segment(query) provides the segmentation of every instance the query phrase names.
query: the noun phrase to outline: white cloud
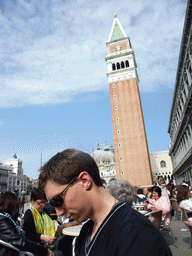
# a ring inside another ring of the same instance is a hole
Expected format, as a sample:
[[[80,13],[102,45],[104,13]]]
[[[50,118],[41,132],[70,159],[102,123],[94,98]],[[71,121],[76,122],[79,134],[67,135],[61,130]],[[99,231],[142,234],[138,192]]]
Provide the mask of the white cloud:
[[[0,122],[0,127],[5,125],[5,122],[1,121]]]
[[[3,96],[0,107],[15,107],[28,105],[65,103],[73,100],[75,95],[80,93],[108,89],[108,83],[106,75],[106,65],[104,59],[107,53],[106,43],[114,19],[112,13],[116,10],[122,26],[131,40],[136,57],[141,91],[152,91],[164,87],[173,87],[175,79],[185,11],[187,1],[162,0],[144,1],[140,0],[134,1],[124,1],[120,2],[116,0],[106,1],[69,1],[65,2],[59,1],[36,1],[32,2],[21,0],[16,3],[10,0],[2,2],[0,20],[2,26],[0,48],[0,86]]]

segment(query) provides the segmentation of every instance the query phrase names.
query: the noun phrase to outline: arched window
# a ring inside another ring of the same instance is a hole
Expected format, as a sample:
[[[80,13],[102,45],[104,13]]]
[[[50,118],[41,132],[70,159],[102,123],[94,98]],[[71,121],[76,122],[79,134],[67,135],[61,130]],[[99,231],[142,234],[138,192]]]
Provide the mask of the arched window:
[[[121,64],[117,63],[117,70],[120,69],[120,65]]]
[[[116,67],[114,63],[112,65],[112,70],[116,70]]]
[[[125,66],[123,60],[121,63],[121,68],[124,68]]]
[[[129,67],[129,61],[127,59],[125,62],[126,67]]]
[[[163,168],[165,168],[166,167],[166,163],[163,159],[160,163],[160,167]]]

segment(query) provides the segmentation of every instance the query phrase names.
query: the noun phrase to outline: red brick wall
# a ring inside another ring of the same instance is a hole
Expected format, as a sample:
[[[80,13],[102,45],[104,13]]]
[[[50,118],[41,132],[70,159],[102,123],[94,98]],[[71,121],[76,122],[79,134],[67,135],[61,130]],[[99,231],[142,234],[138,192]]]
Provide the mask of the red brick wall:
[[[121,50],[129,49],[130,48],[128,40],[127,40],[123,42],[120,42],[120,41],[114,44],[108,46],[108,50],[110,54],[111,53],[116,52],[116,49],[117,45],[121,47]]]
[[[127,180],[133,185],[152,185],[152,179],[148,148],[146,134],[145,130],[140,97],[139,91],[136,79],[132,79],[118,82],[110,84],[110,92],[111,106],[113,129],[114,144],[115,154],[116,168],[117,178],[122,178]],[[120,157],[122,157],[124,161],[120,161]],[[121,175],[121,171],[123,171],[125,175]],[[120,121],[116,122],[117,117]],[[117,146],[120,142],[121,147]],[[120,131],[120,134],[117,134],[117,131]],[[114,107],[118,107],[117,111]],[[116,97],[114,100],[114,95]],[[112,86],[115,85],[115,88]]]

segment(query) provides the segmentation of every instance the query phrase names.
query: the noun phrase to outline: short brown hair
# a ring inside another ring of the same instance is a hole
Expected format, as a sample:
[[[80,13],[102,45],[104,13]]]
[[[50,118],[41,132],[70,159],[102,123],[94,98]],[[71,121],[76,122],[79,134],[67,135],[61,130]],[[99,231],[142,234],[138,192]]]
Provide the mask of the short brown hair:
[[[178,188],[177,193],[177,202],[179,203],[183,200],[188,199],[189,187],[185,185],[182,185]]]
[[[98,186],[103,186],[103,184],[99,174],[98,166],[97,165],[93,158],[88,154],[79,150],[73,149],[67,149],[62,152],[58,153],[49,160],[42,168],[39,177],[39,187],[43,189],[48,179],[49,180],[53,181],[56,183],[61,185],[69,183],[74,177],[79,175],[80,173],[84,171],[88,173],[91,177],[92,178],[94,183]]]
[[[143,194],[143,189],[139,188],[137,190],[137,194]]]
[[[46,202],[46,196],[43,190],[39,188],[33,188],[33,190],[31,192],[31,200],[35,201],[38,200],[45,200]]]
[[[17,219],[19,215],[19,209],[20,201],[18,197],[14,194],[13,193],[8,191],[9,192],[5,192],[0,195],[0,212],[2,213],[6,213],[10,214],[13,219],[13,220],[17,220]]]

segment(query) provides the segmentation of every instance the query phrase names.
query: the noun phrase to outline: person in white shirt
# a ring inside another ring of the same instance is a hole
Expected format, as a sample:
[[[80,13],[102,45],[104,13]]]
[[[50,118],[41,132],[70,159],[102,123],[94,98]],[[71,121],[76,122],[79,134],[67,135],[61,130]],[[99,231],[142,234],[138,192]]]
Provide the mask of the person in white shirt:
[[[163,177],[160,177],[158,181],[159,185],[159,187],[160,187],[162,192],[162,196],[165,196],[169,198],[170,194],[169,190],[167,189],[165,181]]]
[[[188,217],[190,222],[192,222],[192,201],[190,197],[190,190],[189,186],[184,185],[180,185],[182,186],[178,188],[177,195],[177,201],[179,205],[180,206],[184,208],[187,212]]]

